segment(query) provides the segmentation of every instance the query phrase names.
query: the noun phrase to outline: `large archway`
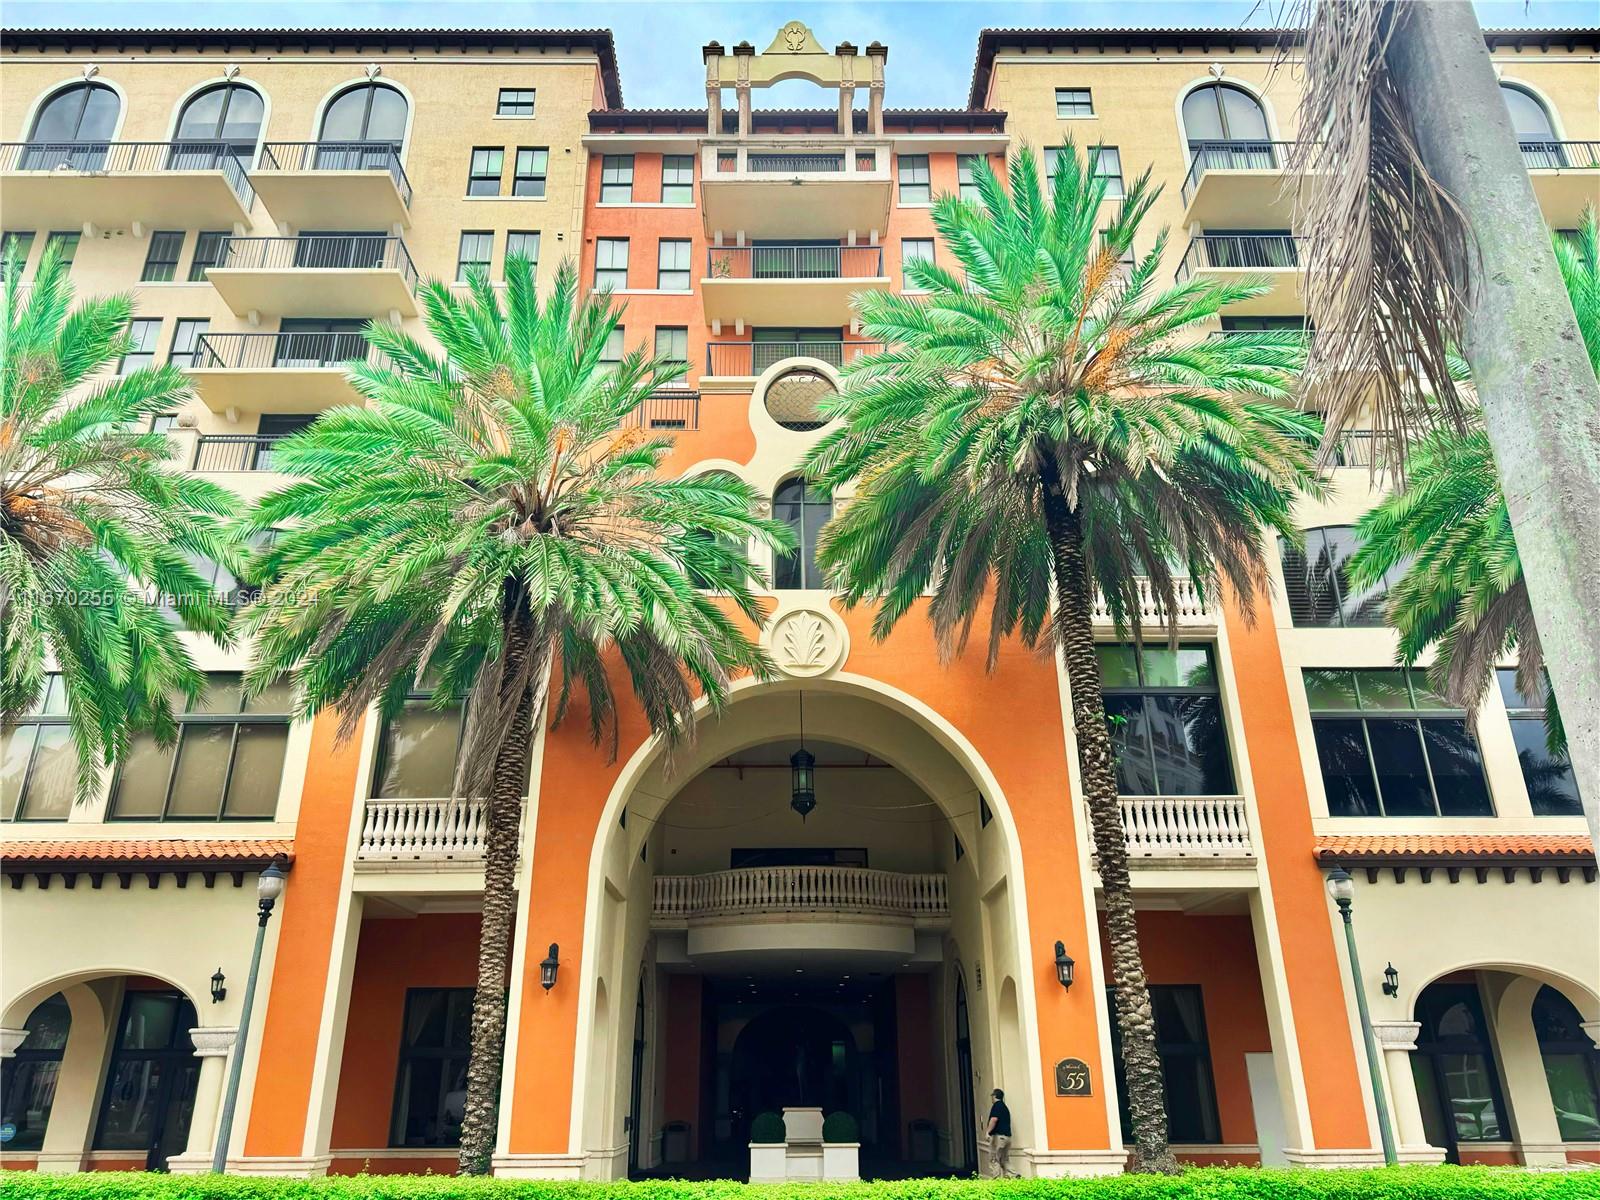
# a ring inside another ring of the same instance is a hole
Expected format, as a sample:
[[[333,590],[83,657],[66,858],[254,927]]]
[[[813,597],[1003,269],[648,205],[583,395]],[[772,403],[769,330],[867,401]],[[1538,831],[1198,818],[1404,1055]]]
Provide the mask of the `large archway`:
[[[1042,1101],[1037,1073],[1021,1062],[1002,1064],[999,982],[1032,977],[1028,951],[1012,931],[1026,928],[1015,827],[991,774],[954,729],[915,701],[868,680],[834,676],[742,687],[721,719],[703,721],[695,744],[669,764],[656,747],[642,747],[619,776],[591,862],[580,1021],[585,1059],[577,1064],[573,1119],[593,1175],[623,1175],[631,1156],[641,1172],[743,1174],[752,1106],[778,1105],[777,1084],[754,1086],[749,1063],[764,1056],[761,1029],[811,1030],[817,1036],[798,1039],[792,1093],[824,1111],[849,1111],[860,1131],[864,1174],[975,1168],[967,1107],[994,1086],[1007,1086],[1020,1138],[1031,1137]],[[603,996],[632,995],[643,977],[649,994],[643,1060],[628,1053],[624,1023],[598,1019]],[[804,819],[790,806],[791,756],[799,747],[802,694],[805,747],[816,759],[817,809]],[[1006,1010],[1010,1058],[1036,1041],[1031,989],[1012,986]]]

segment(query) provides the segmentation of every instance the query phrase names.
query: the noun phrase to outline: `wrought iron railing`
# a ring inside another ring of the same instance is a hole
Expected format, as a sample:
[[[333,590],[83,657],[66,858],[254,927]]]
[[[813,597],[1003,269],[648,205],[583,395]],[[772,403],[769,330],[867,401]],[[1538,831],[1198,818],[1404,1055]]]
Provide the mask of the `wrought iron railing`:
[[[1600,141],[1524,140],[1519,141],[1525,165],[1530,169],[1600,169]]]
[[[410,255],[401,239],[384,234],[313,234],[285,237],[230,237],[224,243],[216,268],[266,270],[295,269],[338,269],[393,270],[400,273],[408,290],[415,291],[418,276]]]
[[[202,435],[197,438],[192,468],[195,472],[236,472],[273,470],[272,459],[273,446],[287,434],[268,434],[264,435]]]
[[[624,418],[623,425],[654,431],[695,430],[699,428],[700,392],[682,388],[665,387],[650,395],[640,406]]]
[[[314,368],[337,367],[354,360],[369,360],[372,356],[371,347],[360,332],[278,332],[274,333],[210,333],[200,336],[192,366],[197,369],[215,369]]]
[[[1203,234],[1192,239],[1175,276],[1179,283],[1185,282],[1199,269],[1296,270],[1300,265],[1299,239],[1289,234]]]
[[[412,187],[401,162],[399,143],[387,141],[320,141],[316,142],[274,142],[263,145],[257,170],[289,172],[322,171],[388,171],[405,204],[409,207],[412,197]]]
[[[108,176],[168,172],[218,171],[246,211],[253,205],[255,193],[247,177],[248,163],[254,152],[254,143],[204,139],[189,139],[163,142],[89,141],[56,142],[40,141],[0,143],[0,171],[77,173]]]
[[[712,280],[723,279],[869,279],[883,277],[883,251],[879,246],[859,246],[779,244],[773,245],[734,247],[709,247],[707,254],[707,274]]]
[[[1196,141],[1190,143],[1191,165],[1182,188],[1182,201],[1187,205],[1198,188],[1202,176],[1210,170],[1280,170],[1287,162],[1293,143],[1276,141],[1245,139],[1246,140]]]
[[[863,356],[879,352],[884,348],[881,342],[835,340],[831,341],[786,340],[753,342],[716,342],[708,344],[706,374],[714,376],[748,376],[759,375],[768,368],[787,359],[802,357],[821,361],[836,368],[852,363]]]

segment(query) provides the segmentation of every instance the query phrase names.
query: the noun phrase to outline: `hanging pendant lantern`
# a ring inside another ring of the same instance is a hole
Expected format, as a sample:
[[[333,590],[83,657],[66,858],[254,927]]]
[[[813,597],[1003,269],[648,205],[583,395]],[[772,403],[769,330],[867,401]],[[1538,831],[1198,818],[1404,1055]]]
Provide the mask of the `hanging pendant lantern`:
[[[816,806],[815,783],[815,757],[805,749],[803,717],[803,692],[800,696],[800,747],[791,757],[791,808],[804,820]]]

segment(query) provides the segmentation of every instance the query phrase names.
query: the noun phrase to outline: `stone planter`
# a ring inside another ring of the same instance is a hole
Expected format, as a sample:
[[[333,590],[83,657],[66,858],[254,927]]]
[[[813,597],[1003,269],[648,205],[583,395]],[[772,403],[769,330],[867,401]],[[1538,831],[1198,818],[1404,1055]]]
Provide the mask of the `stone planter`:
[[[823,1143],[823,1178],[827,1181],[855,1181],[859,1179],[859,1143]]]
[[[787,1147],[785,1143],[753,1143],[749,1144],[750,1156],[750,1183],[781,1183],[787,1181]]]

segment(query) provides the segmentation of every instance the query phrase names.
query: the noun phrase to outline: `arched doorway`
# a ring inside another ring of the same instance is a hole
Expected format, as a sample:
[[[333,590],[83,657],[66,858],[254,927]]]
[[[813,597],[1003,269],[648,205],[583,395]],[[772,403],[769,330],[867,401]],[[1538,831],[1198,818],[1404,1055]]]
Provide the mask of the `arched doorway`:
[[[1600,1049],[1584,1030],[1581,1016],[1574,1004],[1557,989],[1547,984],[1541,987],[1532,1007],[1532,1022],[1562,1141],[1600,1142]]]
[[[199,1023],[192,1003],[178,991],[163,989],[129,989],[124,997],[107,1071],[94,1145],[100,1150],[143,1152],[147,1169],[165,1171],[169,1157],[183,1152],[187,1144],[200,1067],[189,1031]]]
[[[71,1027],[70,1007],[65,996],[58,992],[35,1006],[23,1027],[25,1035],[20,1045],[0,1068],[0,1120],[11,1132],[2,1149],[14,1152],[40,1150],[53,1105],[63,1054]]]
[[[862,1119],[864,1107],[875,1103],[860,1075],[859,1054],[854,1035],[846,1023],[817,1004],[793,1004],[770,1008],[746,1024],[735,1039],[728,1070],[731,1111],[734,1115],[733,1144],[749,1142],[749,1122],[762,1112],[780,1112],[787,1107],[821,1107],[825,1112],[850,1111]]]
[[[1504,1097],[1492,1047],[1489,1027],[1476,978],[1436,981],[1423,990],[1416,1003],[1416,1015],[1420,1028],[1412,1061],[1425,1132],[1431,1145],[1444,1147],[1448,1161],[1460,1162],[1464,1144],[1469,1150],[1472,1143],[1501,1141],[1509,1136]]]

